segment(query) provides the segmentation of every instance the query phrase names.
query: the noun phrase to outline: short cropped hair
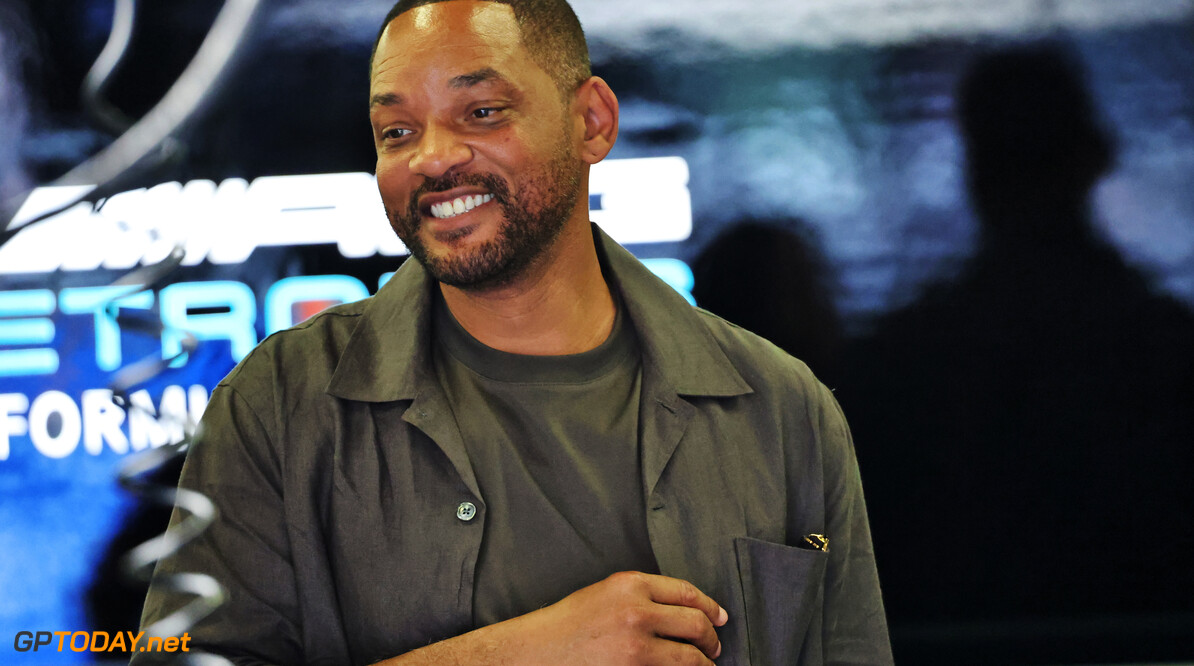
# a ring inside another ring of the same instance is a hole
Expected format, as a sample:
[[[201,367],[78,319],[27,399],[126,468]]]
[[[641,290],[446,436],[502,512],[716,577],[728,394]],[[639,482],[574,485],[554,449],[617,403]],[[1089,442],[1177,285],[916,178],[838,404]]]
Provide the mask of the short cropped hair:
[[[566,0],[481,0],[508,5],[512,8],[522,41],[532,60],[551,77],[562,94],[568,95],[591,76],[591,65],[584,33],[578,18]],[[451,0],[399,0],[388,13],[380,28],[374,43],[370,60],[371,71],[381,37],[387,27],[395,18],[409,10],[422,6]]]

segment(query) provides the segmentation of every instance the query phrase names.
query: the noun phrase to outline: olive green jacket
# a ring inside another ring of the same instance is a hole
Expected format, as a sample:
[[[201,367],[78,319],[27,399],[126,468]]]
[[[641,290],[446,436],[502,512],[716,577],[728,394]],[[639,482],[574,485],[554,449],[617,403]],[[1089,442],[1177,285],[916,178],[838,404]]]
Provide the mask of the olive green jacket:
[[[417,261],[407,261],[376,297],[334,308],[264,341],[215,389],[180,482],[212,497],[222,515],[200,539],[158,566],[157,575],[181,571],[208,572],[228,587],[228,602],[190,632],[195,647],[269,663],[366,664],[471,630],[473,573],[485,529],[485,505],[448,402],[435,376],[430,348],[432,280]],[[650,541],[662,574],[689,580],[725,607],[731,619],[718,631],[724,648],[718,664],[884,664],[892,661],[859,475],[848,428],[835,399],[804,365],[763,339],[692,306],[594,226],[600,258],[639,336],[644,361],[640,422],[643,481]],[[179,603],[158,584],[149,591],[143,625],[160,617]],[[827,549],[818,551],[803,538],[815,534],[828,538]]]

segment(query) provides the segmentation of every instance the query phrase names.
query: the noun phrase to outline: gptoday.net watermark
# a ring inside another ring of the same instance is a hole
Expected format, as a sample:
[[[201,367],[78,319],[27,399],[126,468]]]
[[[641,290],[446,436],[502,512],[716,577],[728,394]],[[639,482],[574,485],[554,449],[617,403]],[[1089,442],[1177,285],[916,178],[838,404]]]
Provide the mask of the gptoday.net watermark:
[[[138,632],[126,631],[110,633],[103,631],[36,631],[21,631],[16,633],[13,646],[17,652],[40,652],[44,647],[45,651],[62,652],[69,650],[75,652],[189,652],[190,635],[185,633],[180,637],[146,637],[144,631]]]

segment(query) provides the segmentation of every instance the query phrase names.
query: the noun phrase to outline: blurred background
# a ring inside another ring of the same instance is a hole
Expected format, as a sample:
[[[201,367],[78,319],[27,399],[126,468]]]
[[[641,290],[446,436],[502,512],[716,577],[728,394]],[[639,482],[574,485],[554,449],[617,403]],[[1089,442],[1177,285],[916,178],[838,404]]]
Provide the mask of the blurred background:
[[[591,45],[595,72],[608,80],[622,102],[622,130],[612,157],[595,172],[592,217],[694,302],[774,341],[809,364],[841,401],[854,430],[897,663],[1028,664],[1194,663],[1194,214],[1194,0],[792,0],[657,2],[574,0]],[[212,1],[0,0],[0,207],[19,229],[0,253],[0,662],[84,663],[95,654],[17,654],[8,640],[18,632],[134,628],[143,590],[119,580],[114,555],[163,528],[168,512],[144,506],[116,486],[115,471],[131,454],[182,439],[217,381],[262,337],[332,305],[371,294],[405,256],[386,226],[371,179],[374,157],[366,112],[368,51],[390,1],[263,0],[218,86],[200,92],[201,105],[131,172],[89,196],[104,204],[68,206],[97,182],[72,169],[110,148],[123,129],[155,107],[195,56],[223,6]],[[84,79],[130,6],[129,41],[112,75],[83,95]],[[169,359],[182,352],[162,373],[126,382],[132,411],[121,409],[110,388],[116,372],[141,359]],[[129,270],[166,260],[176,247],[179,267],[139,281],[146,291],[111,285]]]

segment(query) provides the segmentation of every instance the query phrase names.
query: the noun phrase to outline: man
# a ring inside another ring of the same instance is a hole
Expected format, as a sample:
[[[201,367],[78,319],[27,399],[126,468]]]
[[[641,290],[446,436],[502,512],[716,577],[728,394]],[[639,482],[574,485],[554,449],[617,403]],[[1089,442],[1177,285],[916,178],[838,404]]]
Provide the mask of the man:
[[[498,664],[694,664],[887,663],[890,656],[862,495],[848,431],[833,398],[803,366],[768,343],[690,306],[588,221],[587,168],[607,156],[617,136],[618,102],[604,81],[590,74],[583,32],[565,0],[402,0],[387,18],[372,60],[370,115],[378,157],[377,179],[388,218],[414,256],[374,298],[330,310],[261,344],[213,393],[202,436],[193,448],[181,482],[214,498],[222,516],[197,542],[159,565],[158,574],[200,570],[228,586],[229,600],[189,634],[197,648],[268,663]],[[154,621],[179,603],[151,588],[144,619]]]

